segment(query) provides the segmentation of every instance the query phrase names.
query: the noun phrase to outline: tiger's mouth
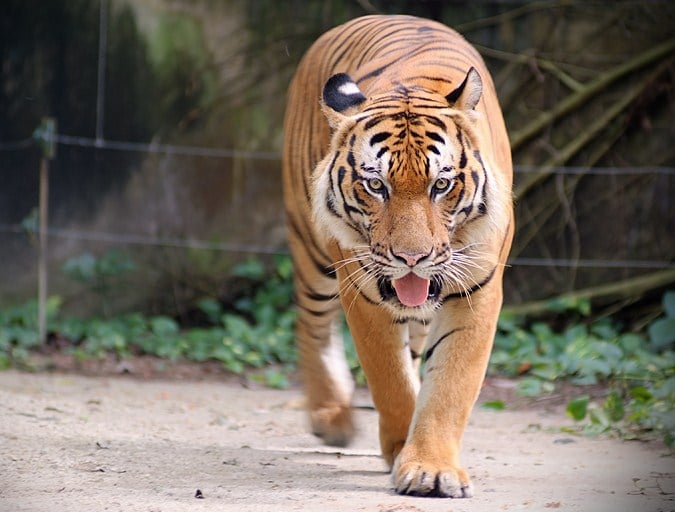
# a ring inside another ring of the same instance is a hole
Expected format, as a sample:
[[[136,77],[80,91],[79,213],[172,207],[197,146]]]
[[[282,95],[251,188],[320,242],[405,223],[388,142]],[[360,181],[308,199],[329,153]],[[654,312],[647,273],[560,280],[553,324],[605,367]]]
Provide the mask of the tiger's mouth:
[[[395,300],[404,306],[412,308],[420,306],[428,301],[435,302],[440,299],[441,289],[441,284],[439,280],[433,278],[429,280],[421,278],[411,272],[402,278],[393,280],[383,277],[378,278],[378,286],[380,294],[383,300],[388,301]]]

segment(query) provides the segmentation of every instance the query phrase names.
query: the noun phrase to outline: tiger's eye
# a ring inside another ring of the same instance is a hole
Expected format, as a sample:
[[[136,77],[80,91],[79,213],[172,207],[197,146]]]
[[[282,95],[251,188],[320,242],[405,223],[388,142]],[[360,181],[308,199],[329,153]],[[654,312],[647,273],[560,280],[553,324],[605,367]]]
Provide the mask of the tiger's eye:
[[[434,184],[434,187],[436,191],[443,191],[449,188],[451,182],[449,179],[445,178],[438,178]]]
[[[377,178],[372,178],[368,180],[368,186],[371,190],[376,191],[377,191],[381,190],[384,186],[384,185],[381,179]]]

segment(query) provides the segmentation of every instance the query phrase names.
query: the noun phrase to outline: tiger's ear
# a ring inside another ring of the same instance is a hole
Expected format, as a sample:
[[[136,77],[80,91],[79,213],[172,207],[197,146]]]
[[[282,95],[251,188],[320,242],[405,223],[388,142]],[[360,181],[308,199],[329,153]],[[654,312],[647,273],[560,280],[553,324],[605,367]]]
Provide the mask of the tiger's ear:
[[[344,118],[348,110],[361,104],[366,98],[355,83],[350,76],[344,73],[340,73],[332,76],[326,83],[323,90],[323,98],[324,112],[331,126],[335,128],[340,121]]]
[[[462,83],[454,90],[446,96],[446,100],[457,108],[463,110],[473,110],[480,99],[482,92],[482,79],[474,67],[471,67]]]

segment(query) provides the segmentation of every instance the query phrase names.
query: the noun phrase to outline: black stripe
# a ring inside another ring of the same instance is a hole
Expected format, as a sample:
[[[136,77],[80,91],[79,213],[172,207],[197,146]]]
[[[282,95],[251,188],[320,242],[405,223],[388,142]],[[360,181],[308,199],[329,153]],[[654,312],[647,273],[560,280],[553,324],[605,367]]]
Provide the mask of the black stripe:
[[[447,131],[447,128],[444,122],[440,119],[436,117],[432,116],[424,116],[428,123],[429,123],[437,127],[442,129],[443,131]]]
[[[442,144],[445,144],[445,139],[439,134],[435,132],[427,131],[426,130],[425,135],[426,137]]]
[[[439,345],[442,342],[450,336],[456,333],[466,329],[466,327],[460,327],[452,330],[442,335],[426,352],[424,358],[425,362],[428,362],[436,349]]]
[[[386,115],[380,115],[370,118],[364,125],[364,130],[368,130],[379,123],[386,119]]]
[[[358,209],[348,203],[347,198],[345,195],[343,188],[343,183],[347,174],[346,168],[341,166],[338,170],[338,181],[337,185],[342,199],[342,205],[346,213],[351,217],[352,213],[362,214],[362,212]]]
[[[390,132],[379,132],[371,137],[370,142],[369,142],[371,146],[373,146],[381,142],[382,142],[388,138],[392,135]]]
[[[466,167],[467,163],[467,157],[463,140],[462,133],[458,128],[457,135],[457,139],[461,147],[461,152],[459,164],[459,168],[462,169]]]
[[[326,206],[330,213],[336,217],[341,219],[341,216],[338,211],[336,205],[336,198],[332,182],[331,183],[331,187],[328,192],[326,199]]]
[[[482,191],[481,196],[481,202],[478,207],[480,215],[484,215],[487,211],[487,190],[488,174],[487,172],[479,151],[475,150],[473,153],[474,157],[479,163],[483,172],[484,179]]]
[[[474,187],[473,194],[471,198],[470,203],[459,212],[464,213],[468,219],[469,215],[470,216],[473,211],[476,201],[476,197],[478,193],[478,190],[480,182],[480,178],[478,172],[474,170],[471,170],[471,176],[473,183]]]
[[[468,290],[450,294],[443,298],[443,302],[460,298],[464,298],[469,296],[479,290],[484,286],[489,283],[494,276],[496,268],[495,266],[483,282],[481,282],[476,284],[469,289]]]
[[[362,207],[364,212],[367,212],[368,210],[369,203],[363,198],[361,196],[358,189],[354,189],[353,192],[354,198],[358,204]]]
[[[460,182],[462,186],[458,193],[456,203],[457,206],[460,205],[463,200],[465,192],[465,173],[462,172],[457,175],[456,179]]]
[[[320,302],[327,302],[335,300],[338,296],[338,294],[329,295],[321,294],[317,292],[308,292],[303,294],[306,297],[313,301]],[[334,278],[334,273],[329,276]]]
[[[355,169],[356,165],[354,154],[352,150],[350,150],[347,155],[347,162],[351,169]],[[341,170],[345,168],[340,168],[340,172]]]
[[[323,259],[326,262],[330,262],[330,258],[316,244],[313,238],[306,239],[304,235],[306,232],[300,231],[299,227],[290,216],[287,222],[289,228],[298,239],[301,240],[306,252],[317,271],[323,275],[332,279],[336,278],[332,265],[328,263],[325,264],[316,257],[313,253],[318,253],[319,257]],[[297,275],[298,271],[296,267],[295,272]]]
[[[315,318],[321,318],[327,315],[335,314],[335,309],[321,310],[317,310],[311,309],[302,305],[296,300],[297,307],[307,313],[311,316]],[[336,300],[337,295],[331,298]]]

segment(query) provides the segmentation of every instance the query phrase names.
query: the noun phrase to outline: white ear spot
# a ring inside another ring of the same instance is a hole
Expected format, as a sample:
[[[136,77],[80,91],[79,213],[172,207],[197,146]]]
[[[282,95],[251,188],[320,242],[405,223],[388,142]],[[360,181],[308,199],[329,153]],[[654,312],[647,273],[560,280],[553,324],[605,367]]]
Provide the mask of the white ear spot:
[[[348,96],[352,96],[356,95],[360,96],[362,94],[357,85],[353,82],[348,82],[341,85],[338,89],[339,93]]]
[[[349,75],[342,73],[338,73],[330,78],[325,85],[323,91],[323,98],[324,104],[333,110],[341,113],[350,108],[357,106],[367,99]]]

